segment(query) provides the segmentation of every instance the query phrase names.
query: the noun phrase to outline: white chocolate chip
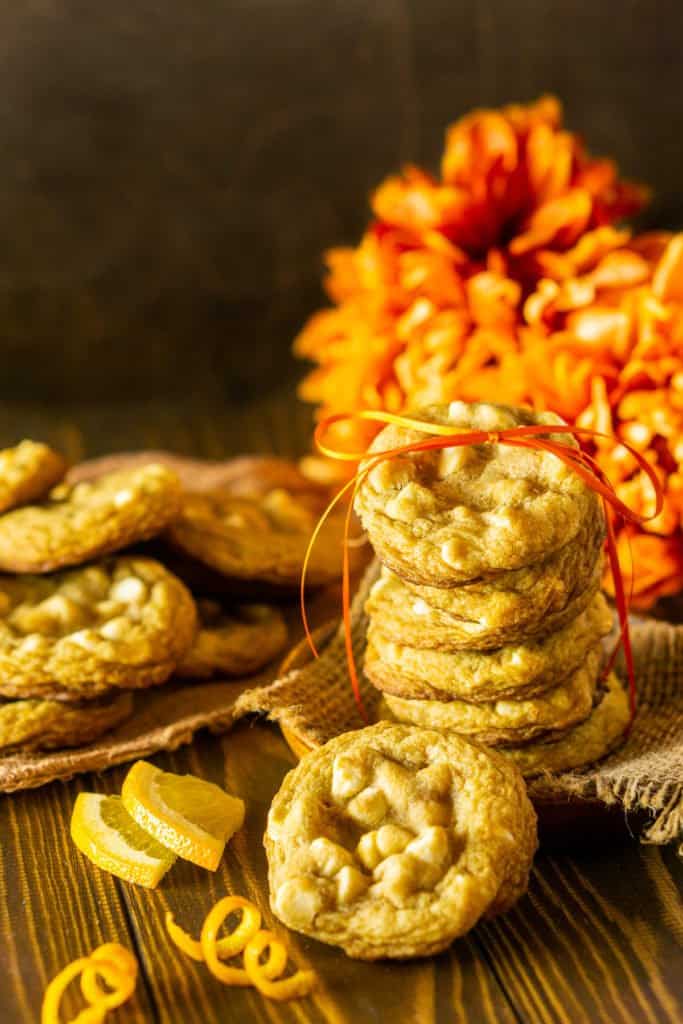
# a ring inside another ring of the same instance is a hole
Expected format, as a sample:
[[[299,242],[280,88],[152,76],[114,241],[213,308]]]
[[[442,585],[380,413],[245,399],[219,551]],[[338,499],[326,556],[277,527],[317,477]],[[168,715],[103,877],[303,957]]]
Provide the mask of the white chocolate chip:
[[[347,804],[347,812],[350,818],[358,824],[370,828],[379,825],[386,816],[388,809],[388,803],[384,794],[379,788],[372,786],[364,789]]]
[[[462,559],[466,552],[466,545],[462,539],[456,537],[452,537],[441,545],[440,552],[440,557],[445,564],[457,569],[461,567]]]
[[[340,753],[334,760],[332,773],[331,792],[335,800],[347,800],[358,794],[365,785],[367,780],[367,774],[357,759]]]
[[[377,832],[377,847],[383,858],[389,856],[395,853],[402,852],[411,840],[412,836],[411,832],[399,826],[392,824],[388,824],[381,827]]]
[[[409,482],[397,494],[386,502],[385,510],[387,515],[394,519],[408,523],[412,523],[415,519],[435,511],[437,506],[435,497],[429,489],[415,482]]]
[[[275,895],[276,912],[294,925],[308,926],[313,923],[316,915],[325,905],[325,897],[321,887],[311,879],[304,877],[300,877],[287,880],[280,886]]]
[[[453,401],[449,403],[448,410],[448,417],[451,422],[456,422],[467,417],[468,413],[468,407],[466,403],[462,401]]]
[[[368,832],[361,837],[356,848],[356,855],[363,865],[370,870],[374,870],[381,861],[392,854],[402,852],[412,839],[412,833],[394,824],[388,824],[375,831]]]
[[[100,646],[100,642],[95,632],[90,629],[84,629],[71,634],[69,638],[70,642],[74,643],[86,650],[93,651],[97,651]]]
[[[419,868],[416,860],[406,853],[392,855],[381,862],[374,871],[374,877],[380,881],[376,889],[396,907],[404,906],[408,898],[419,886]]]
[[[449,766],[442,761],[428,766],[417,773],[416,778],[421,788],[427,793],[432,796],[444,798],[450,793],[452,782],[452,775]]]
[[[337,890],[337,900],[339,904],[347,904],[352,902],[365,892],[370,884],[370,880],[360,871],[355,866],[347,865],[340,870],[336,878]]]
[[[448,835],[444,828],[432,827],[425,830],[408,844],[405,851],[425,866],[421,872],[421,879],[423,887],[431,888],[443,875],[450,862],[450,849]]]
[[[134,499],[134,495],[132,491],[128,489],[124,489],[117,492],[114,496],[113,502],[116,508],[120,508],[131,503]]]
[[[310,850],[319,873],[325,877],[332,878],[343,868],[352,864],[353,860],[352,854],[342,846],[324,837],[318,837],[311,843]]]
[[[110,620],[100,627],[99,631],[100,635],[106,639],[117,641],[123,639],[131,627],[131,623],[126,618],[118,617]]]
[[[147,588],[144,582],[138,578],[132,576],[128,576],[116,581],[112,586],[110,592],[111,599],[125,604],[142,602],[147,596]]]

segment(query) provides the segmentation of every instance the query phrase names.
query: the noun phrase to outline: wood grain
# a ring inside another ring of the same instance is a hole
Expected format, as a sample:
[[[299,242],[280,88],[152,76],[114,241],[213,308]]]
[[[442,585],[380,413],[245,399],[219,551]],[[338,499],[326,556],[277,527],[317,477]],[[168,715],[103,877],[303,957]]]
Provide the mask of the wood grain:
[[[243,795],[249,807],[245,827],[235,838],[215,875],[179,860],[155,893],[129,886],[92,867],[69,842],[68,823],[75,796],[82,789],[116,793],[126,768],[0,799],[0,968],[3,1024],[36,1023],[45,983],[67,962],[104,941],[117,939],[136,952],[142,969],[136,997],[112,1018],[121,1024],[466,1024],[647,1024],[680,1020],[683,1012],[683,923],[680,894],[683,889],[683,866],[673,850],[641,847],[631,840],[611,846],[596,842],[565,852],[539,853],[528,894],[509,915],[481,925],[440,957],[406,964],[355,964],[337,950],[287,932],[294,961],[314,967],[321,983],[313,998],[289,1005],[270,1004],[249,990],[226,989],[171,945],[164,927],[164,911],[171,909],[180,925],[197,935],[204,915],[214,901],[227,892],[245,893],[261,905],[267,923],[281,930],[268,911],[262,838],[268,803],[294,759],[279,733],[265,724],[245,724],[223,737],[201,735],[191,747],[153,758],[162,768],[195,772]],[[308,434],[309,412],[274,392],[247,406],[213,409],[132,403],[124,411],[113,406],[45,409],[16,403],[0,405],[0,446],[27,434],[59,444],[72,459],[124,448],[158,446],[215,457],[240,451],[273,451],[290,455],[300,451]]]

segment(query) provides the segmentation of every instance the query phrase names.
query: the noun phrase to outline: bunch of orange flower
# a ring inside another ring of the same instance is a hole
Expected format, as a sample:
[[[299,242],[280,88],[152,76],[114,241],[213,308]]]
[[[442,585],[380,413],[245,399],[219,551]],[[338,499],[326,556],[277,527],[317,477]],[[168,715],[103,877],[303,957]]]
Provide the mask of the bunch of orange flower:
[[[439,180],[413,167],[383,182],[372,198],[374,219],[357,247],[329,251],[327,289],[334,305],[314,315],[296,340],[296,352],[318,365],[301,384],[301,396],[320,405],[320,415],[368,407],[397,411],[456,398],[493,400],[553,409],[568,420],[612,435],[593,450],[623,501],[644,513],[652,500],[651,490],[621,442],[632,444],[655,465],[665,487],[665,510],[642,530],[623,530],[618,541],[633,554],[635,602],[643,608],[683,587],[683,235],[651,234],[633,237],[629,230],[613,226],[643,207],[647,190],[620,179],[612,161],[590,157],[575,134],[563,130],[560,104],[546,96],[533,105],[473,112],[448,129]],[[366,444],[376,427],[341,424],[337,443]]]

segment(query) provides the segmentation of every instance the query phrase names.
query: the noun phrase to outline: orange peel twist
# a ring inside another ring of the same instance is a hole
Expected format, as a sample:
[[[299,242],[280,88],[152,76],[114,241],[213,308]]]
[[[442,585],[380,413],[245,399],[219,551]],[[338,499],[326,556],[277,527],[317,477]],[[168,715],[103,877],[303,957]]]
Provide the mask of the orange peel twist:
[[[283,1001],[308,995],[315,984],[315,973],[309,970],[298,970],[292,975],[286,978],[280,977],[286,966],[287,960],[287,951],[284,945],[275,934],[266,930],[260,930],[248,943],[244,951],[244,961],[246,973],[255,987],[264,995],[274,1000]],[[261,957],[265,952],[269,958],[261,964]]]
[[[383,411],[364,410],[357,412],[333,414],[322,419],[315,430],[314,441],[319,451],[328,458],[361,464],[353,476],[334,497],[321,516],[311,536],[303,564],[300,585],[301,614],[308,643],[316,658],[318,652],[310,630],[305,601],[306,575],[311,553],[323,524],[334,508],[350,494],[346,516],[342,561],[342,611],[348,669],[355,700],[363,720],[369,721],[362,700],[353,651],[350,609],[350,577],[348,551],[349,530],[355,494],[370,471],[381,462],[406,454],[476,444],[500,444],[545,451],[558,457],[584,481],[602,500],[607,527],[606,546],[615,589],[615,601],[619,622],[619,639],[605,671],[611,670],[619,646],[623,646],[629,686],[629,698],[632,724],[637,708],[635,673],[628,620],[631,592],[627,594],[621,569],[615,534],[614,518],[640,526],[659,515],[663,506],[663,488],[655,470],[641,452],[626,442],[621,443],[649,479],[655,496],[654,511],[647,515],[638,513],[619,498],[614,487],[594,458],[580,448],[552,439],[548,435],[564,434],[577,440],[610,440],[610,435],[596,430],[562,424],[520,426],[494,431],[453,431],[450,426]],[[345,451],[325,442],[326,433],[336,424],[358,420],[398,426],[428,435],[423,440],[377,452]]]
[[[71,982],[80,977],[82,992],[89,1005],[78,1013],[70,1024],[101,1024],[109,1010],[119,1006],[129,999],[135,990],[138,969],[137,962],[129,950],[117,943],[106,943],[93,951],[89,956],[76,959],[61,970],[46,987],[41,1010],[41,1024],[59,1024],[61,1001]],[[108,985],[108,990],[103,989],[99,983],[99,977]]]
[[[229,915],[237,911],[241,911],[241,918],[236,928],[220,941],[224,958],[240,954],[261,926],[261,914],[257,907],[245,898],[237,896],[227,896],[220,900],[207,915],[201,930],[200,943],[203,956],[208,968],[214,976],[225,984],[244,987],[249,986],[251,982],[245,970],[223,964],[217,948],[217,933]]]
[[[263,995],[276,1000],[287,1000],[308,995],[316,982],[313,971],[297,971],[288,978],[281,978],[286,969],[288,960],[287,947],[274,933],[261,929],[261,913],[255,905],[243,897],[228,896],[218,901],[209,912],[202,927],[200,941],[195,940],[176,924],[171,912],[166,913],[165,920],[167,931],[175,945],[194,960],[205,963],[213,975],[224,984],[242,987],[255,986]],[[218,940],[218,933],[228,916],[239,911],[241,915],[238,925],[226,936]],[[226,965],[220,961],[243,954],[244,968]],[[262,963],[263,953],[268,954]]]

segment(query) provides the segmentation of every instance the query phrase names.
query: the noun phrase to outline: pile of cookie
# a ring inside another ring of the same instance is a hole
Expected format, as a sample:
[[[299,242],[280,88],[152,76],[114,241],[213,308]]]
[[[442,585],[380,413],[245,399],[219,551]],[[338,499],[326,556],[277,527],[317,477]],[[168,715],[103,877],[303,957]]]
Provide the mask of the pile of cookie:
[[[175,678],[198,679],[249,675],[273,659],[287,644],[287,628],[281,610],[271,602],[295,592],[309,535],[329,497],[286,462],[274,459],[238,459],[212,466],[161,454],[85,463],[68,472],[63,458],[44,444],[26,441],[0,455],[0,753],[86,745],[134,713],[133,693]],[[312,563],[313,582],[323,583],[338,576],[337,554],[343,533],[342,515],[329,519],[326,541]]]
[[[627,695],[614,674],[604,679],[604,638],[612,629],[612,615],[600,590],[605,529],[602,507],[594,492],[559,458],[547,452],[497,443],[407,453],[376,464],[357,491],[356,509],[384,568],[365,605],[370,619],[364,673],[382,693],[381,716],[407,723],[455,732],[498,748],[528,776],[578,767],[604,756],[624,734],[629,715]],[[552,435],[552,425],[561,422],[556,416],[493,405],[455,402],[414,413],[414,418],[452,426],[454,431],[494,431],[526,424],[548,424],[549,436],[567,444],[567,435]],[[378,435],[369,452],[393,449],[425,438],[420,432],[391,425]]]

